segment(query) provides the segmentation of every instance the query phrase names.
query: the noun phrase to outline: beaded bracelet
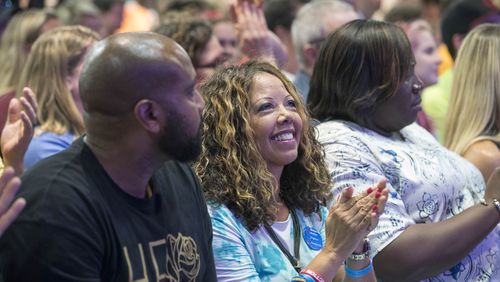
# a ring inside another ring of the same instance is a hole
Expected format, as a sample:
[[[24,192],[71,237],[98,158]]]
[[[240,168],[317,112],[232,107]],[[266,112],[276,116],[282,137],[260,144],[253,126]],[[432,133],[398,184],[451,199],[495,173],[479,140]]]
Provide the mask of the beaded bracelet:
[[[371,272],[373,268],[372,263],[372,259],[370,259],[370,262],[368,266],[362,269],[356,270],[349,268],[346,262],[344,262],[344,269],[346,274],[351,277],[355,278],[359,278],[367,275]]]

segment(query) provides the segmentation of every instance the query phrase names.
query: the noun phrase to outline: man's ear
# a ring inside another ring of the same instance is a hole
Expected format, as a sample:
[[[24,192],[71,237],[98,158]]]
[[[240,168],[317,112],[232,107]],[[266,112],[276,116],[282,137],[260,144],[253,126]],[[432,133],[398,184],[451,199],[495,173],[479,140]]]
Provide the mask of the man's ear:
[[[146,99],[142,99],[136,103],[134,109],[134,113],[135,117],[139,123],[143,126],[143,128],[149,132],[154,133],[159,133],[164,125],[161,124],[162,119],[161,118],[162,113],[160,108],[156,102]]]

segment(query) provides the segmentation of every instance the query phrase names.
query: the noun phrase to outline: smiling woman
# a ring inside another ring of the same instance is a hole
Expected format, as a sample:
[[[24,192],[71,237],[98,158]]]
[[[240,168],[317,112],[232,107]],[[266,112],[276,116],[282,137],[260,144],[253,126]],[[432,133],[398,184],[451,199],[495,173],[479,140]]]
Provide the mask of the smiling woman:
[[[286,89],[283,84],[276,76],[266,73],[262,73],[255,76],[253,86],[250,92],[254,95],[251,95],[250,125],[254,132],[255,140],[262,156],[267,163],[268,169],[278,180],[284,166],[291,163],[297,158],[298,148],[301,136],[302,128],[302,120],[296,108],[296,104],[294,98]]]
[[[329,214],[326,205],[331,200],[330,183],[321,148],[314,136],[314,129],[300,97],[290,81],[277,69],[269,64],[252,61],[242,65],[219,70],[201,86],[201,92],[206,101],[206,107],[203,114],[202,154],[195,167],[201,179],[211,215],[213,228],[213,247],[218,281],[285,281],[309,275],[319,275],[329,282],[334,276],[343,279],[343,262],[355,251],[360,253],[354,260],[348,259],[349,270],[365,280],[375,280],[363,238],[377,224],[378,212],[383,211],[388,191],[384,189],[385,181],[380,182],[377,189],[370,189],[357,197],[351,198],[352,189],[345,192]]]

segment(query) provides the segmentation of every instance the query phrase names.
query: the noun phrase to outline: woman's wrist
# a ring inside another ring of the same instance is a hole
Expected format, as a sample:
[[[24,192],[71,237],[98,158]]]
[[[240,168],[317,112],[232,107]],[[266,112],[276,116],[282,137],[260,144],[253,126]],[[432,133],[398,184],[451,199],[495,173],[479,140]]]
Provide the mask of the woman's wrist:
[[[337,252],[331,248],[325,247],[318,253],[315,257],[303,270],[310,270],[318,274],[326,281],[332,281],[335,276],[337,272],[342,266],[346,257],[339,256]]]
[[[365,276],[372,272],[373,268],[372,263],[370,256],[370,252],[371,248],[368,238],[364,238],[361,245],[344,261],[344,270],[346,275],[353,278],[360,278]]]
[[[358,246],[354,249],[353,254],[358,254],[363,253],[363,251],[365,247],[364,245],[365,245],[364,241],[362,241],[362,243],[361,241],[359,245],[358,243]]]
[[[480,202],[481,205],[485,206],[489,206],[491,204],[496,210],[500,215],[500,201],[498,199],[494,198],[493,198],[490,200],[482,199]]]
[[[322,275],[310,269],[303,269],[299,274],[299,276],[304,278],[309,282],[326,282]]]
[[[360,278],[366,276],[372,272],[373,270],[372,260],[369,258],[365,260],[367,261],[360,261],[346,260],[344,264],[344,271],[347,276],[354,278]]]
[[[16,176],[21,176],[24,170],[24,166],[22,161],[14,161],[14,162],[4,159],[4,168],[8,167],[12,167],[14,170]]]
[[[487,208],[490,210],[494,210],[494,212],[496,215],[496,221],[499,222],[500,222],[500,202],[498,199],[494,198],[484,198],[480,201],[480,205],[478,206],[482,206]]]
[[[370,264],[371,260],[369,256],[362,260],[357,260],[349,259],[349,258],[345,260],[344,265],[347,266],[352,269],[360,269],[365,268]]]
[[[371,249],[370,243],[367,237],[365,237],[358,245],[358,246],[349,257],[350,259],[355,260],[363,260],[368,257]]]
[[[323,262],[329,265],[342,265],[343,262],[346,258],[342,256],[339,255],[336,251],[326,247],[322,249],[318,255],[318,256],[322,257]]]

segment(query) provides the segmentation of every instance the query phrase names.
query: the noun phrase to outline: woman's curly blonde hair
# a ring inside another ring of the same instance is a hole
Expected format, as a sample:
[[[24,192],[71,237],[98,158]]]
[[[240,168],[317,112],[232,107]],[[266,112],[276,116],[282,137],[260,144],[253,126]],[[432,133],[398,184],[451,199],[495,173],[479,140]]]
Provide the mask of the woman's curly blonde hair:
[[[314,128],[309,124],[310,118],[301,99],[292,83],[277,69],[268,63],[251,61],[241,65],[220,69],[201,86],[201,92],[207,104],[203,113],[203,121],[202,154],[194,166],[202,182],[205,196],[209,203],[224,204],[242,221],[249,230],[253,231],[265,223],[272,223],[276,219],[278,196],[273,194],[275,187],[275,178],[268,170],[266,162],[261,155],[254,139],[254,133],[249,123],[251,102],[250,90],[255,77],[258,73],[268,73],[277,77],[282,81],[286,89],[295,99],[297,111],[303,122],[303,129],[298,150],[298,157],[294,162],[285,166],[280,181],[280,197],[290,209],[299,208],[307,214],[318,212],[320,205],[326,205],[331,198],[330,179],[324,160],[324,154],[319,143],[315,138]]]

